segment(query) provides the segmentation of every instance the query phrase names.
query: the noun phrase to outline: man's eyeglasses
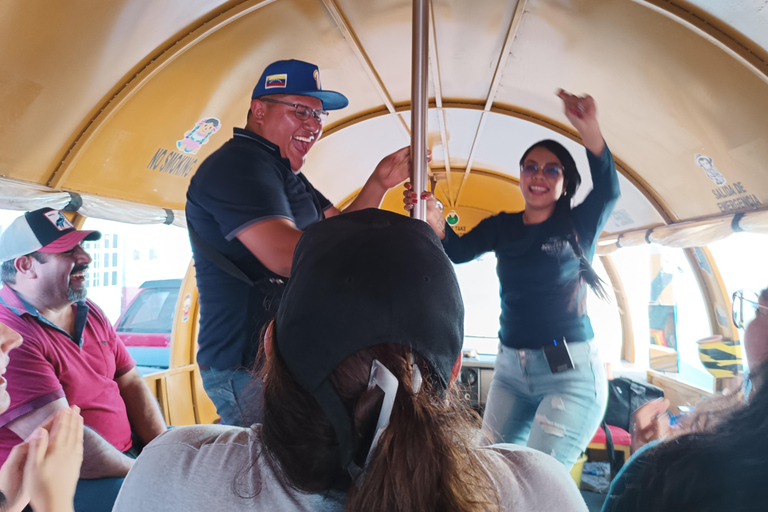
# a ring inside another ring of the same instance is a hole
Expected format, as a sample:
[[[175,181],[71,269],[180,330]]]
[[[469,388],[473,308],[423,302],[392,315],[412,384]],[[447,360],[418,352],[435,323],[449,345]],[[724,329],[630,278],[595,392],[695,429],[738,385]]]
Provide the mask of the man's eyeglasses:
[[[756,316],[768,316],[768,308],[760,304],[757,293],[744,289],[733,292],[732,299],[732,318],[737,328],[742,329]]]
[[[542,171],[545,178],[552,179],[557,179],[563,171],[563,167],[561,165],[551,164],[547,164],[543,166]],[[538,172],[540,167],[535,164],[528,164],[521,166],[521,175],[527,177],[534,177]]]
[[[286,105],[294,107],[296,117],[301,120],[308,120],[312,115],[318,123],[323,124],[330,112],[320,109],[312,109],[306,105],[290,103],[268,98],[260,98],[262,101]]]

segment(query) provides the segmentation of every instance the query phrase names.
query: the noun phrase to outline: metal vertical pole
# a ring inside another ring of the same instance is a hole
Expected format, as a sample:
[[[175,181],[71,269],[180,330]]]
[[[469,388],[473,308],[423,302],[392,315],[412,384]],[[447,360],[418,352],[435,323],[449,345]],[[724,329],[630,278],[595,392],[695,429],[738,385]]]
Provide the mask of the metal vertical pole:
[[[428,37],[429,5],[428,0],[413,0],[412,35],[412,67],[411,76],[412,80],[411,97],[411,146],[412,168],[411,182],[413,186],[413,190],[419,194],[427,188],[427,123],[428,103],[427,99],[428,59]],[[420,199],[411,211],[411,217],[426,221],[426,203]]]

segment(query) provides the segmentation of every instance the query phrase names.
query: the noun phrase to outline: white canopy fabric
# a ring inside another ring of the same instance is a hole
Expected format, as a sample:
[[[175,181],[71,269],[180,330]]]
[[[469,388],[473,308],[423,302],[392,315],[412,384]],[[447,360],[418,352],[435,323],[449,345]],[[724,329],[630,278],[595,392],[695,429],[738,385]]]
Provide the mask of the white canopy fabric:
[[[679,248],[685,248],[705,246],[729,236],[735,232],[746,232],[764,234],[768,234],[768,211],[764,210],[731,215],[695,222],[685,222],[624,233],[620,235],[604,237],[598,242],[597,254],[604,255],[612,253],[622,247],[630,247],[653,243],[665,246]]]
[[[132,224],[168,224],[186,229],[186,219],[184,210],[174,210],[115,199],[52,189],[44,186],[0,178],[0,203],[4,209],[24,211],[28,211],[46,207],[73,212],[77,212],[87,217],[103,219]]]

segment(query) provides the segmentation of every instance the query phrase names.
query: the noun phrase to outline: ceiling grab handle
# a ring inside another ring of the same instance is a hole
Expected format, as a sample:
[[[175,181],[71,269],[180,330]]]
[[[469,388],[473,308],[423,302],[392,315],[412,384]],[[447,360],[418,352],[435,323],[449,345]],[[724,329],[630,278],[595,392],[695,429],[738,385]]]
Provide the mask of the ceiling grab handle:
[[[428,103],[427,99],[428,61],[428,38],[429,4],[428,0],[413,0],[412,36],[411,103],[412,107],[411,116],[411,147],[412,169],[411,183],[415,192],[419,194],[427,189],[427,123]],[[426,203],[419,200],[411,211],[411,217],[426,221]]]

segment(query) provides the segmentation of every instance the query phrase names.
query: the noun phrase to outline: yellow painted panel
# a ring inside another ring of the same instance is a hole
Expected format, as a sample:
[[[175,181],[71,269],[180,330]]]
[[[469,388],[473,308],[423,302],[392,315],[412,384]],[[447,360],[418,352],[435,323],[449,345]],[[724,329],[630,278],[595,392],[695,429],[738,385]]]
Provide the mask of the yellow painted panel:
[[[167,371],[159,371],[144,376],[144,379],[151,392],[157,401],[166,424],[169,424],[169,408],[165,378]]]
[[[183,370],[169,374],[165,377],[167,389],[169,408],[169,415],[168,413],[169,424],[174,426],[195,425],[196,421],[193,398],[193,393],[194,367],[190,366]]]
[[[0,107],[4,120],[0,125],[0,175],[42,184],[47,182],[81,132],[110,98],[122,88],[125,80],[134,76],[148,60],[201,22],[239,0],[120,0],[71,2],[15,0],[4,0],[0,8]]]
[[[642,1],[610,0],[581,0],[577,2],[530,1],[512,49],[514,57],[508,60],[495,104],[525,107],[542,118],[569,125],[554,91],[559,87],[593,95],[597,101],[603,135],[616,156],[641,175],[671,208],[675,219],[690,219],[738,209],[749,209],[750,204],[768,205],[768,182],[765,178],[765,163],[768,159],[768,76],[758,74],[687,27],[644,6]],[[697,153],[712,158],[711,163],[696,162]]]
[[[174,208],[183,209],[188,182],[201,161],[231,137],[233,127],[244,127],[252,89],[266,65],[279,58],[301,58],[319,65],[323,87],[342,91],[350,97],[350,106],[344,111],[334,114],[334,119],[380,106],[381,102],[366,73],[320,2],[309,0],[286,0],[267,4],[209,33],[199,42],[188,42],[188,47],[138,77],[101,118],[63,168],[63,188]],[[194,154],[180,152],[177,144],[201,119],[218,118],[221,128]]]
[[[198,293],[193,262],[190,262],[182,284],[176,306],[170,348],[171,355],[169,368],[175,368],[185,366],[195,362],[195,354],[194,345],[197,339],[198,317]]]
[[[217,423],[220,418],[213,403],[207,395],[203,387],[202,380],[197,366],[194,371],[194,378],[193,397],[195,406],[196,422],[199,424],[206,424]]]
[[[508,212],[522,211],[524,207],[524,202],[516,180],[502,174],[484,171],[472,171],[464,184],[460,204],[451,208],[439,187],[436,192],[436,197],[444,203],[446,217],[453,211],[458,215],[458,221],[453,227],[456,232],[460,234],[467,232],[477,225],[480,221],[490,216],[503,211]],[[402,201],[402,187],[396,187],[387,193],[382,203],[382,208],[399,213],[405,214]],[[451,176],[455,183],[460,183],[463,177],[464,172],[454,171]],[[359,191],[341,203],[343,205],[348,204],[357,195]],[[482,205],[481,209],[475,205]]]

